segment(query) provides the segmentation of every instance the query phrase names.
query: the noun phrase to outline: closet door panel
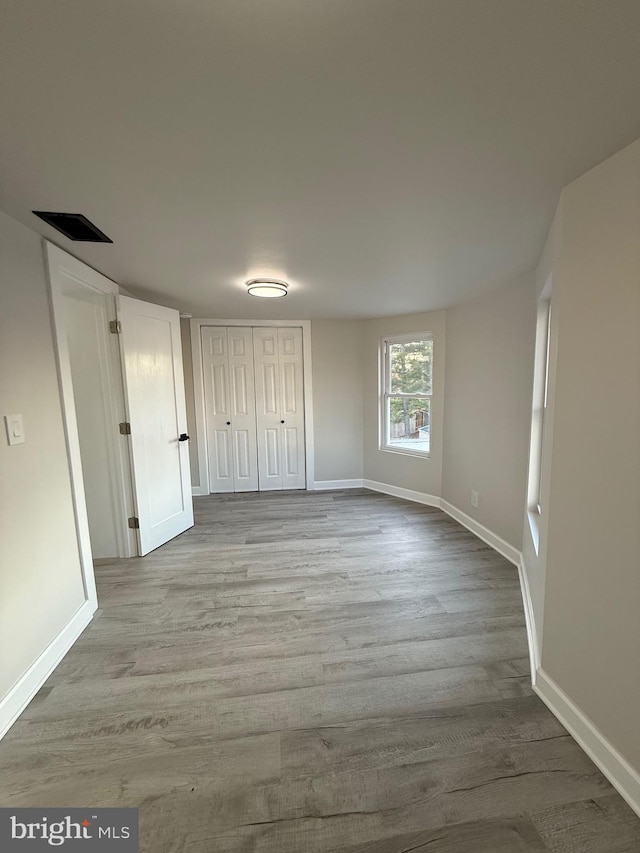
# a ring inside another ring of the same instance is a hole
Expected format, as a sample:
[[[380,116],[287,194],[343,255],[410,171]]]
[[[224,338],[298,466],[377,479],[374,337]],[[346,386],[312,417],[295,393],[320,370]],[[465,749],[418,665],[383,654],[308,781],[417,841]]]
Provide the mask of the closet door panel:
[[[286,428],[283,430],[284,458],[284,464],[283,476],[287,478],[298,478],[301,472],[300,467],[299,438],[297,429]]]
[[[279,479],[281,477],[280,464],[280,437],[278,429],[270,428],[265,429],[265,473],[268,478],[275,478]]]
[[[253,336],[251,327],[229,327],[227,331],[228,341],[228,357],[231,388],[231,418],[234,491],[238,492],[258,490],[258,471],[254,365],[253,352]]]
[[[258,410],[261,410],[263,416],[277,417],[278,413],[278,390],[277,367],[276,363],[269,363],[261,365],[262,377],[262,394],[257,403]]]
[[[234,453],[236,465],[236,484],[248,481],[251,477],[255,454],[255,448],[247,430],[234,430],[234,437],[235,444],[234,449]],[[241,490],[236,487],[236,491]]]
[[[278,490],[283,488],[282,464],[282,444],[280,408],[280,384],[278,346],[278,329],[257,327],[253,329],[254,355],[256,379],[256,411],[259,490]]]
[[[210,492],[234,492],[231,432],[231,404],[229,382],[229,375],[227,331],[225,327],[202,327],[201,331],[205,405],[207,450],[210,486]]]
[[[226,430],[215,430],[213,434],[214,458],[213,462],[218,479],[227,482],[232,481],[232,471],[230,463],[231,458],[229,438],[229,432]]]

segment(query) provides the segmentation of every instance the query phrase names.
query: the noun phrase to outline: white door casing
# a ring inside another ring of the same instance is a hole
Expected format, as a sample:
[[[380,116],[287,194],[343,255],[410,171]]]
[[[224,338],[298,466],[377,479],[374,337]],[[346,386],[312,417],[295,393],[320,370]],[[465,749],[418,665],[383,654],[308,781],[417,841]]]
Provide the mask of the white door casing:
[[[202,327],[202,353],[210,490],[214,492],[255,491],[258,487],[256,444],[255,399],[252,328]]]
[[[179,315],[178,311],[123,296],[118,296],[118,315],[121,325],[121,341],[128,420],[131,426],[131,448],[134,492],[138,521],[139,554],[143,556],[193,525],[193,512],[188,451],[187,431]]]
[[[256,390],[256,410],[259,490],[304,489],[306,484],[305,463],[304,408],[302,356],[302,330],[298,328],[261,327],[253,329]]]

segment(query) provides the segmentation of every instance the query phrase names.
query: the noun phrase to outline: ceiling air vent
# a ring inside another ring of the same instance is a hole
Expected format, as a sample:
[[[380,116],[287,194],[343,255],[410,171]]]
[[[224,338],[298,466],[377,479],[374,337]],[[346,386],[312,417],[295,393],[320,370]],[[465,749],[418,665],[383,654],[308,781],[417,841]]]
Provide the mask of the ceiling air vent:
[[[33,213],[68,238],[74,241],[95,242],[111,243],[113,242],[88,219],[84,215],[77,213],[69,213],[38,211],[34,210]]]

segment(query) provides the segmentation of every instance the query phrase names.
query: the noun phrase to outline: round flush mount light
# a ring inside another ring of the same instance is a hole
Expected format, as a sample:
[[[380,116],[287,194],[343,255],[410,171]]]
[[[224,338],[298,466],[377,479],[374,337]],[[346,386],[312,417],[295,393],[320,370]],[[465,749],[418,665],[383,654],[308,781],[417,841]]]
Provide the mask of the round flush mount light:
[[[286,282],[275,279],[268,279],[253,279],[246,282],[248,294],[253,296],[265,298],[276,298],[286,296],[288,291],[288,286]]]

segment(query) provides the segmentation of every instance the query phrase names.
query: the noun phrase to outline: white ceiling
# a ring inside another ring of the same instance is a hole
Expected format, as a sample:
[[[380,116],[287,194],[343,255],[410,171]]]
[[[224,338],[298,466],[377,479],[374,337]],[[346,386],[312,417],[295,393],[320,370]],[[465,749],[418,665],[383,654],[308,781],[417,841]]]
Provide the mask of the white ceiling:
[[[640,135],[640,2],[634,0],[54,0],[0,0],[0,208],[142,296],[201,316],[306,318],[369,317],[442,308],[496,287],[535,266],[561,187]],[[83,212],[114,240],[114,245],[73,244],[30,214],[31,209]],[[279,302],[251,299],[244,293],[243,280],[266,274],[291,281],[290,295]]]

